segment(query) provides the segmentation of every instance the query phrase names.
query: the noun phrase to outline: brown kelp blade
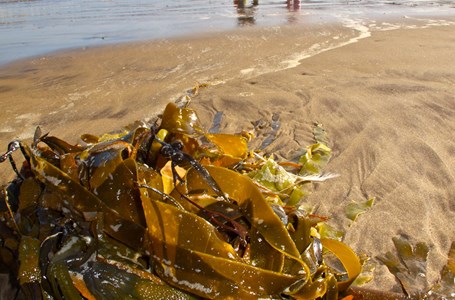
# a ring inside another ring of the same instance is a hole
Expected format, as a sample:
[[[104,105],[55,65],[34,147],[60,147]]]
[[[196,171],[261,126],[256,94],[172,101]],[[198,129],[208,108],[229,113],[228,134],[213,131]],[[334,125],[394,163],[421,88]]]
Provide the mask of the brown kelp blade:
[[[94,212],[102,212],[106,221],[108,226],[105,226],[106,231],[111,235],[134,248],[141,247],[145,233],[145,228],[140,225],[122,217],[119,213],[115,211],[102,201],[96,196],[66,174],[48,162],[37,156],[31,154],[31,162],[32,168],[38,180],[45,184],[47,188],[59,195],[62,202],[64,198],[68,203],[69,209],[73,209],[81,213]],[[121,226],[126,231],[117,231],[114,229]],[[69,194],[72,197],[65,197]],[[57,207],[59,204],[55,204]]]
[[[279,218],[273,211],[269,204],[265,200],[262,194],[254,184],[251,179],[246,176],[224,168],[207,166],[207,169],[213,178],[219,182],[221,188],[230,198],[234,200],[253,226],[258,229],[267,241],[276,249],[298,260],[300,255],[295,245],[289,235],[286,228]],[[209,193],[207,185],[201,177],[190,169],[187,178],[187,184],[189,192],[192,190],[205,190]]]
[[[204,297],[216,298],[235,297],[249,298],[261,295],[278,295],[295,282],[307,278],[306,273],[291,275],[258,268],[245,263],[237,254],[231,245],[227,243],[219,237],[214,227],[204,219],[165,203],[151,201],[144,199],[144,209],[153,246],[153,256],[156,261],[158,273],[166,281],[183,289]]]
[[[360,273],[361,271],[361,266],[360,261],[357,255],[345,244],[339,241],[335,240],[326,239],[322,239],[321,241],[324,247],[330,251],[337,256],[345,268],[348,274],[348,279],[338,282],[338,287],[339,291],[345,291]]]

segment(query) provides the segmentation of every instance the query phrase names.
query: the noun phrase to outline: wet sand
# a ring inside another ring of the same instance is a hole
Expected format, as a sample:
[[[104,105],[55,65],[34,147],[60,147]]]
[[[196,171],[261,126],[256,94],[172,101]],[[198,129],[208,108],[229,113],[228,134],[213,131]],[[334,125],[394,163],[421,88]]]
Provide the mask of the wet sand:
[[[412,242],[423,241],[430,245],[427,279],[431,283],[437,280],[451,243],[455,238],[455,141],[455,67],[455,20],[449,18],[451,25],[429,26],[414,20],[400,29],[377,31],[360,26],[340,27],[335,25],[301,28],[287,26],[227,32],[213,36],[201,36],[190,39],[165,40],[60,53],[8,65],[0,69],[0,146],[5,149],[8,142],[16,138],[26,139],[31,137],[37,124],[53,135],[75,142],[78,135],[84,133],[98,134],[117,129],[134,121],[155,116],[162,111],[166,103],[174,100],[198,82],[212,82],[212,86],[202,89],[192,103],[208,129],[216,112],[223,112],[220,130],[229,133],[253,129],[252,121],[262,120],[271,125],[273,115],[278,116],[280,124],[275,141],[265,149],[287,157],[312,142],[311,127],[314,120],[323,123],[330,136],[334,155],[326,170],[342,176],[318,186],[308,198],[308,202],[319,207],[317,213],[331,216],[330,224],[346,232],[346,243],[359,253],[365,253],[374,258],[394,249],[391,238],[403,234],[409,236]],[[375,278],[366,287],[386,291],[401,291],[399,284],[383,265],[376,261]],[[375,205],[353,224],[345,217],[344,208],[351,200],[363,201],[376,197]],[[14,175],[7,164],[2,164],[0,170],[2,183]],[[258,146],[267,135],[265,130],[251,146]]]

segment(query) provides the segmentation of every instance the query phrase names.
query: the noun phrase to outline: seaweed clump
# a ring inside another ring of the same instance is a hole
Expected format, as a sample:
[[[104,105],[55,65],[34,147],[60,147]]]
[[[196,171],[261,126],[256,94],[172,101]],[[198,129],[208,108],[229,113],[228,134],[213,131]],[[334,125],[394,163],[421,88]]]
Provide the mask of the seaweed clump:
[[[439,280],[432,284],[428,283],[426,274],[427,272],[427,261],[429,250],[428,245],[424,242],[418,242],[414,245],[409,241],[409,237],[405,235],[402,235],[392,238],[397,253],[388,252],[384,255],[377,257],[389,270],[397,279],[407,297],[414,299],[425,299],[429,300],[436,299],[454,299],[455,295],[455,242],[452,242],[448,253],[447,262],[440,271],[440,276]]]
[[[17,291],[16,296],[37,299],[200,299],[336,299],[342,297],[361,269],[359,258],[348,246],[338,240],[325,237],[319,230],[326,217],[309,214],[301,208],[306,186],[313,181],[321,181],[331,176],[321,176],[321,169],[330,157],[330,148],[320,140],[308,147],[298,162],[281,162],[248,149],[248,134],[207,133],[202,127],[195,111],[187,107],[169,103],[155,124],[138,123],[119,133],[97,136],[84,134],[78,144],[72,145],[56,137],[45,134],[38,128],[31,144],[12,142],[1,161],[10,160],[18,177],[2,189],[0,200],[0,268],[7,271]],[[23,152],[24,160],[19,171],[11,154],[17,150]],[[315,130],[321,138],[321,128],[319,124]]]

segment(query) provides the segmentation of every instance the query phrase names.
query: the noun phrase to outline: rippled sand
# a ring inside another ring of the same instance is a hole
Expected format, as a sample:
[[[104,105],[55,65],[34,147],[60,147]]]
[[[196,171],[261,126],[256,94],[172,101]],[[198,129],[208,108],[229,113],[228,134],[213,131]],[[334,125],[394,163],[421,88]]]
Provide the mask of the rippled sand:
[[[253,129],[252,122],[260,120],[269,125],[274,115],[280,122],[276,140],[265,149],[288,157],[311,142],[310,127],[316,120],[324,124],[331,138],[334,155],[326,170],[342,176],[318,186],[307,201],[319,207],[318,213],[331,216],[330,224],[347,232],[346,241],[355,251],[375,257],[393,249],[392,237],[405,233],[413,242],[424,241],[430,245],[427,279],[431,283],[437,279],[455,233],[455,145],[453,133],[455,129],[455,71],[453,67],[455,43],[455,18],[449,17],[444,20],[430,20],[402,19],[388,22],[358,23],[300,28],[285,26],[229,32],[186,39],[166,40],[61,53],[12,64],[0,69],[0,145],[6,146],[9,141],[16,138],[26,139],[31,137],[37,124],[53,135],[75,142],[78,135],[84,133],[98,134],[117,129],[134,121],[155,116],[162,111],[166,103],[174,100],[198,82],[209,82],[214,84],[201,90],[191,103],[209,129],[216,112],[222,112],[221,132],[229,132]],[[367,287],[389,291],[400,291],[399,284],[383,265],[376,261],[375,278]],[[376,205],[352,225],[344,215],[344,208],[352,200],[360,201],[376,197]],[[1,164],[0,175],[4,182],[14,175],[7,164]],[[259,146],[268,134],[266,129],[255,143]]]

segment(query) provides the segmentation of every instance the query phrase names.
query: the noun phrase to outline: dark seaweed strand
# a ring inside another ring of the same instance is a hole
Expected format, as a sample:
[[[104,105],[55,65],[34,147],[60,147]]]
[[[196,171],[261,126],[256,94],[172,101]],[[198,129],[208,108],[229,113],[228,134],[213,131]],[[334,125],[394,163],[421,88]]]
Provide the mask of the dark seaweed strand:
[[[20,173],[17,168],[16,164],[13,158],[12,157],[12,153],[18,150],[18,149],[22,149],[21,150],[27,160],[29,159],[25,152],[25,151],[19,141],[16,140],[9,143],[7,152],[0,156],[0,163],[4,162],[7,159],[9,159],[11,165],[13,170],[20,179],[24,180],[24,178]]]
[[[157,189],[146,184],[138,184],[136,185],[140,188],[145,188],[154,192],[159,195],[168,200],[177,207],[182,210],[185,210],[183,206],[172,197],[161,191]]]
[[[207,170],[207,169],[202,166],[202,165],[189,155],[185,153],[183,153],[187,159],[188,161],[196,171],[200,173],[205,180],[210,186],[212,190],[226,202],[230,202],[230,201],[222,191],[218,184],[217,183]]]
[[[162,141],[155,137],[156,140],[162,145],[161,152],[162,155],[172,160],[172,169],[174,180],[175,185],[177,183],[176,179],[180,179],[180,181],[183,181],[178,175],[174,167],[187,162],[200,174],[209,185],[212,190],[220,197],[226,202],[230,202],[217,183],[206,169],[190,155],[182,151],[183,147],[182,142],[177,140],[169,144]]]
[[[242,246],[245,247],[247,246],[249,237],[248,230],[241,224],[227,216],[219,212],[209,210],[201,206],[179,191],[177,190],[182,197],[190,203],[195,206],[205,214],[209,217],[209,222],[225,230],[226,231],[231,232],[237,235],[240,239]],[[227,226],[215,218],[218,217],[226,221],[226,223],[232,226]]]

